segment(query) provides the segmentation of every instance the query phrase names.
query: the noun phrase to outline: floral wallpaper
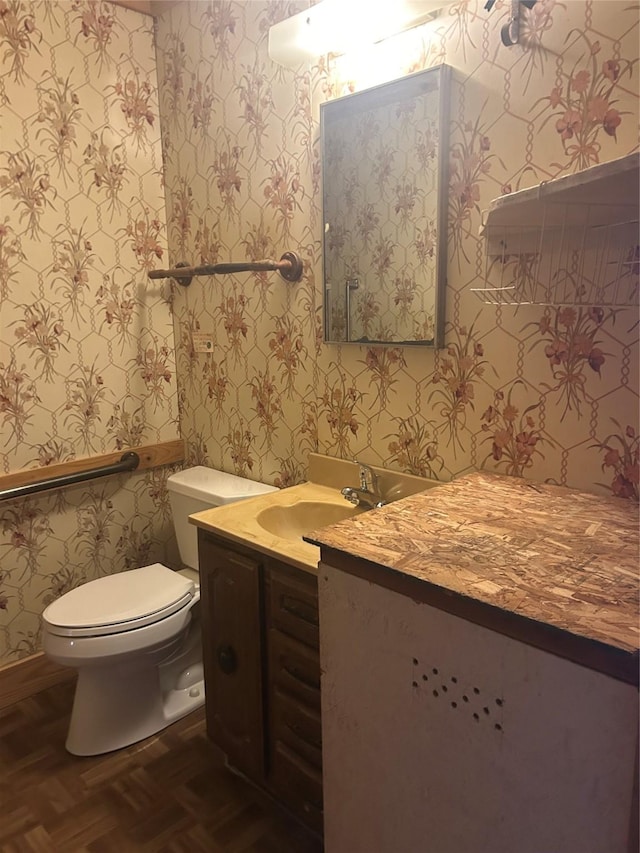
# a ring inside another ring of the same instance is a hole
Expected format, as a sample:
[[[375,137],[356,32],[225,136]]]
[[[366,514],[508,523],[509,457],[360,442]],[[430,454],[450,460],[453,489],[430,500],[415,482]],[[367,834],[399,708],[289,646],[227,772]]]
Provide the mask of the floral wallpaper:
[[[0,0],[0,99],[3,127],[0,143],[0,415],[2,471],[7,472],[138,444],[184,437],[190,463],[202,463],[284,487],[305,479],[309,450],[445,479],[478,468],[638,499],[638,306],[588,300],[554,305],[493,305],[475,292],[487,284],[486,239],[480,233],[483,211],[495,197],[637,151],[639,9],[627,0],[540,0],[523,14],[521,44],[506,49],[499,38],[512,4],[499,0],[488,13],[482,0],[450,1],[440,17],[360,54],[284,69],[268,60],[268,27],[307,6],[306,0],[198,0],[169,4],[157,21],[101,0]],[[333,97],[443,63],[453,67],[449,155],[448,252],[445,348],[322,344],[322,224],[319,103]],[[0,505],[0,661],[12,661],[39,649],[40,613],[50,599],[90,577],[161,559],[174,560],[164,468]],[[148,269],[176,263],[278,258],[287,250],[298,251],[306,264],[302,281],[289,285],[276,273],[246,273],[197,279],[187,288],[147,280]],[[527,253],[501,256],[511,275],[532,282]],[[627,288],[637,295],[638,250],[631,247]]]
[[[398,94],[393,102],[387,89],[382,104],[374,100],[357,108],[344,99],[334,103],[338,110],[324,113],[323,150],[324,281],[329,341],[433,342],[435,331],[439,127],[439,72],[434,69],[427,73],[419,95]],[[345,288],[351,289],[347,300]]]
[[[279,257],[286,249],[300,252],[306,265],[303,280],[290,286],[276,274],[241,274],[200,279],[175,294],[176,351],[182,430],[191,459],[284,486],[305,479],[307,451],[352,458],[445,480],[477,468],[638,499],[638,305],[572,301],[555,305],[488,305],[475,291],[487,286],[486,238],[480,234],[483,212],[494,198],[637,151],[639,11],[637,5],[621,2],[540,0],[523,14],[521,43],[507,49],[499,36],[512,4],[499,0],[488,13],[480,0],[447,3],[443,16],[379,44],[366,53],[284,69],[268,60],[267,37],[270,24],[303,9],[306,3],[218,1],[175,4],[158,22],[158,70],[164,145],[170,255],[173,261],[208,262]],[[453,68],[449,155],[448,252],[445,347],[437,351],[407,347],[343,346],[322,343],[322,217],[319,104],[327,99],[443,63]],[[515,277],[527,275],[525,254],[504,258]],[[630,292],[637,297],[638,249],[632,246]],[[213,343],[209,352],[201,354],[193,343],[203,334]]]
[[[148,284],[147,269],[166,261],[166,233],[160,129],[152,18],[96,0],[44,1],[0,0],[0,109],[2,117],[0,156],[0,468],[1,474],[178,438],[175,356],[169,288]],[[40,613],[53,598],[92,578],[166,558],[172,551],[165,468],[95,481],[42,496],[0,503],[0,665],[30,654],[40,649]]]

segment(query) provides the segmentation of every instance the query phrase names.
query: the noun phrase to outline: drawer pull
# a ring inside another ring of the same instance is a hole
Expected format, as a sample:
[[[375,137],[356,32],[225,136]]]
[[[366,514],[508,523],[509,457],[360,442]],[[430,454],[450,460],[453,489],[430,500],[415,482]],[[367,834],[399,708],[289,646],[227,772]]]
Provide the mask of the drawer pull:
[[[301,673],[296,667],[284,665],[283,670],[292,678],[307,687],[316,690],[320,690],[320,681],[308,676],[304,673]]]
[[[320,751],[322,746],[321,740],[313,737],[301,729],[301,727],[296,724],[286,723],[287,728],[300,739]]]
[[[317,611],[310,604],[286,595],[282,597],[281,607],[283,611],[312,625],[318,627],[319,623],[319,619]]]
[[[222,672],[229,675],[236,671],[237,667],[237,656],[235,650],[231,645],[227,644],[228,645],[220,645],[217,650],[217,657],[218,663]]]

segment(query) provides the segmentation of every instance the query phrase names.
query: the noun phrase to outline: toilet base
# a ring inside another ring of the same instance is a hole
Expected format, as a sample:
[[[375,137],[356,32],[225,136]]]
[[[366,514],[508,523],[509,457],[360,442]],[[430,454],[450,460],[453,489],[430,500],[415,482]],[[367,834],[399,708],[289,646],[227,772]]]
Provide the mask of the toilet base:
[[[159,664],[151,660],[83,668],[79,671],[66,746],[70,753],[80,756],[98,755],[116,750],[145,739],[203,705],[205,696],[199,632],[190,631],[186,649],[182,644],[178,652]]]

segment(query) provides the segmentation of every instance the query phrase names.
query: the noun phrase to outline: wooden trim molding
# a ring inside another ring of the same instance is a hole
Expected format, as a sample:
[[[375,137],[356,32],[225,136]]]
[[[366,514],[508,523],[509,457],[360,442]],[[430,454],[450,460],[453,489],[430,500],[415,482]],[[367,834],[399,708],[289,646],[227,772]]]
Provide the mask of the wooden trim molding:
[[[0,667],[0,710],[56,684],[72,680],[77,674],[76,670],[61,666],[48,659],[42,651],[30,656]]]
[[[184,461],[184,445],[182,439],[177,439],[156,444],[127,448],[110,453],[77,459],[32,469],[27,469],[0,476],[0,491],[32,484],[42,480],[90,470],[93,468],[112,464],[118,461],[126,450],[135,451],[139,456],[141,460],[135,472]]]

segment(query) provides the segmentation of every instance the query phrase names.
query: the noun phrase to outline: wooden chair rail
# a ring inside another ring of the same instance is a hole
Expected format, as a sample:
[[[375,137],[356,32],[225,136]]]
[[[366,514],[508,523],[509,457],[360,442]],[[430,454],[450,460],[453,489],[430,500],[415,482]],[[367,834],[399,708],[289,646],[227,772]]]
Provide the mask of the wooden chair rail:
[[[136,472],[177,462],[181,462],[184,458],[184,446],[181,438],[156,444],[123,449],[115,452],[77,459],[31,469],[27,469],[0,476],[0,492],[6,490],[37,483],[45,480],[93,470],[92,469],[117,463],[126,451],[133,451],[140,457]]]

